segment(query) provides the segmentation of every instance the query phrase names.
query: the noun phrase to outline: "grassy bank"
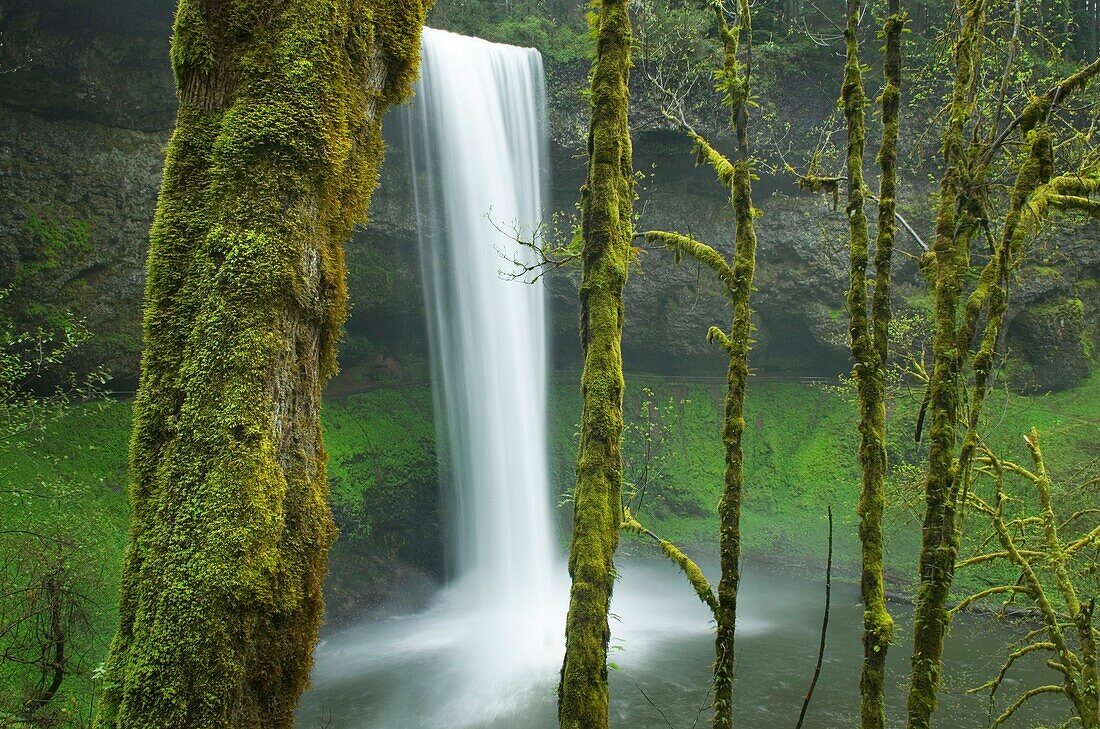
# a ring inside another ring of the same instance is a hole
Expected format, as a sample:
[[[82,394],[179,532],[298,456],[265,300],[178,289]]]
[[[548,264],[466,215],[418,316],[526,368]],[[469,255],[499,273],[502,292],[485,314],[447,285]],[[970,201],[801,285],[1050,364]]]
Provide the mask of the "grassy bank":
[[[439,576],[444,528],[439,514],[435,438],[430,390],[425,385],[365,392],[329,400],[324,411],[333,505],[344,531],[333,554],[333,569],[342,579],[330,587],[329,604],[350,614],[400,583],[403,564]],[[852,574],[858,555],[855,514],[859,475],[855,459],[855,408],[841,392],[815,384],[752,381],[747,406],[746,498],[743,529],[749,560],[778,559],[787,563],[819,564],[825,551],[827,506],[836,513],[836,550],[842,577]],[[33,526],[44,534],[62,536],[77,545],[80,585],[90,598],[89,646],[84,676],[65,683],[73,710],[86,710],[91,671],[100,661],[116,620],[117,574],[127,532],[126,465],[131,416],[128,402],[82,407],[47,428],[42,437],[6,454],[0,469],[3,491],[16,487],[33,493],[27,496],[0,495],[0,521],[6,531]],[[639,515],[653,530],[690,547],[701,560],[712,556],[723,461],[719,437],[724,386],[721,382],[679,383],[666,378],[630,376],[626,411],[636,419],[646,398],[659,407],[663,440],[658,471]],[[1025,397],[996,392],[988,405],[990,443],[1023,462],[1027,459],[1022,437],[1032,426],[1040,429],[1055,477],[1068,481],[1077,466],[1100,456],[1100,375],[1076,389],[1052,395]],[[890,492],[887,563],[895,585],[905,585],[915,573],[919,533],[917,492],[903,479],[895,479]],[[551,384],[551,463],[559,496],[571,486],[579,401],[575,377],[562,375]],[[894,463],[916,462],[924,453],[911,437],[919,403],[902,398],[892,412],[891,457]],[[10,700],[13,675],[0,673],[0,699]],[[964,585],[983,584],[997,575],[989,572],[964,575]],[[570,505],[559,508],[563,532]],[[0,550],[23,542],[6,537]]]
[[[860,475],[857,463],[856,408],[844,391],[811,383],[751,381],[746,406],[746,486],[742,532],[749,559],[777,558],[785,562],[822,564],[827,542],[827,507],[832,506],[836,520],[835,549],[841,577],[853,576],[858,558],[856,507]],[[678,383],[664,378],[636,376],[629,378],[625,409],[636,419],[646,399],[663,408],[660,427],[668,432],[664,447],[664,476],[652,486],[641,520],[662,536],[690,547],[706,558],[717,535],[716,507],[722,486],[723,458],[720,436],[725,383]],[[1039,429],[1054,480],[1069,484],[1083,464],[1100,457],[1100,375],[1067,392],[1025,397],[998,390],[989,395],[985,438],[995,451],[1024,465],[1029,461],[1023,438],[1033,426]],[[919,405],[917,397],[898,397],[891,410],[890,456],[894,469],[888,495],[886,565],[896,589],[907,589],[916,573],[921,509],[920,466],[926,449],[913,438]],[[560,489],[568,488],[578,413],[573,382],[563,377],[553,384],[552,457]],[[996,576],[986,571],[961,575],[963,587],[986,583]],[[623,450],[631,454],[629,438]]]

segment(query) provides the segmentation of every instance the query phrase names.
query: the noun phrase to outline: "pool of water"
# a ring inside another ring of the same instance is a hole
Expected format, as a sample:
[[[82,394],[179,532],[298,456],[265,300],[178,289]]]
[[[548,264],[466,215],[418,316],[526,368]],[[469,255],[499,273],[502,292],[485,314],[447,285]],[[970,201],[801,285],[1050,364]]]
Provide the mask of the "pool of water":
[[[374,621],[326,636],[318,649],[312,689],[304,696],[298,726],[338,729],[413,729],[418,727],[488,729],[553,729],[556,683],[561,660],[563,619],[538,627],[539,659],[508,663],[508,645],[492,647],[471,639],[495,620],[513,620],[515,616],[470,615],[444,592],[433,608],[415,615]],[[710,665],[713,654],[713,631],[709,615],[672,564],[655,560],[633,559],[621,564],[613,610],[611,661],[612,726],[633,729],[686,729],[710,725]],[[824,598],[823,581],[750,566],[745,570],[740,594],[734,705],[738,727],[794,727],[816,658]],[[959,729],[987,727],[989,707],[987,694],[966,695],[965,689],[982,684],[997,672],[1008,647],[1024,630],[977,615],[962,615],[954,621],[945,654],[945,681],[937,725]],[[805,727],[819,729],[855,726],[858,703],[861,610],[856,586],[834,584],[826,656]],[[905,605],[890,606],[898,625],[897,640],[890,653],[888,699],[892,726],[903,726],[905,683],[908,676],[911,609]],[[1025,688],[1057,680],[1056,674],[1037,659],[1017,662],[997,701],[1000,711]],[[1057,725],[1067,714],[1064,699],[1040,696],[1006,726]],[[508,664],[505,676],[493,667]],[[569,588],[562,578],[562,599]],[[561,616],[563,605],[550,612]]]

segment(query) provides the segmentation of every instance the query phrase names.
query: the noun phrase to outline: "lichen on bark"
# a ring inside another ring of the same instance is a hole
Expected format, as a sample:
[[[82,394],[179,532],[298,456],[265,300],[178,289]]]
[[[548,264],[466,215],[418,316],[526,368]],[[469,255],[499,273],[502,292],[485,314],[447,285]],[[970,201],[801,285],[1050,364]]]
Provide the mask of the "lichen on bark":
[[[287,5],[254,0],[180,0],[171,50],[180,103],[150,241],[144,320],[145,347],[131,449],[131,532],[123,566],[119,627],[107,658],[97,728],[130,729],[278,728],[292,726],[295,706],[307,683],[323,604],[321,593],[327,550],[335,535],[329,507],[319,410],[321,385],[336,369],[335,345],[347,313],[343,245],[365,213],[382,159],[381,116],[387,106],[406,97],[416,68],[425,5],[418,1],[307,0]]]

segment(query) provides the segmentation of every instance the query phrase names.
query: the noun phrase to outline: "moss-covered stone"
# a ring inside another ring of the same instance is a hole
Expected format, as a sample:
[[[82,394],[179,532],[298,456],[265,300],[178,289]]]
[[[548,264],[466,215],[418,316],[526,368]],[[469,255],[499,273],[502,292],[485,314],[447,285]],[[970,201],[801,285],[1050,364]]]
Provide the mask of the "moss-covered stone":
[[[1074,386],[1088,376],[1091,368],[1088,355],[1089,339],[1084,300],[1073,297],[1062,297],[1046,303],[1029,307],[1012,321],[1008,334],[1010,383],[1013,388],[1023,392],[1036,393],[1062,390]]]

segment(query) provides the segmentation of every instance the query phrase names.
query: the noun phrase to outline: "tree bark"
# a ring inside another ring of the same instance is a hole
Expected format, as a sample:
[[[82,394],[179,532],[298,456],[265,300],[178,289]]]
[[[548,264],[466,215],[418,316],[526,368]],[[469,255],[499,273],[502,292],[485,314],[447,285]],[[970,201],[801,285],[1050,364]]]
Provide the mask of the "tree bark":
[[[365,214],[382,158],[381,115],[388,106],[407,97],[416,74],[424,3],[356,0],[180,0],[171,51],[180,104],[151,235],[144,317],[145,348],[131,451],[132,528],[123,567],[120,603],[121,623],[109,653],[97,727],[125,729],[275,728],[292,726],[295,706],[308,678],[323,605],[321,591],[328,548],[335,534],[327,500],[324,451],[319,420],[321,384],[336,371],[336,344],[347,311],[343,245]]]
[[[907,707],[909,729],[928,729],[937,704],[944,633],[948,622],[946,604],[951,587],[958,550],[953,483],[955,472],[955,449],[959,399],[958,376],[962,354],[956,350],[957,310],[974,221],[967,203],[969,185],[977,184],[966,177],[966,132],[973,114],[973,89],[976,82],[981,29],[984,23],[985,0],[958,0],[964,20],[955,44],[955,73],[943,147],[944,167],[932,254],[936,305],[933,350],[934,363],[929,386],[929,403],[932,420],[930,436],[929,468],[925,485],[926,510],[922,528],[919,589],[914,618],[914,644]]]
[[[868,322],[867,269],[869,257],[869,225],[864,209],[863,159],[865,147],[865,92],[859,58],[858,22],[864,8],[860,0],[849,0],[846,33],[847,58],[842,98],[848,125],[848,153],[850,245],[850,287],[848,295],[851,349],[855,364],[853,376],[857,386],[860,412],[858,457],[862,472],[861,491],[857,509],[861,550],[861,599],[863,603],[863,659],[860,681],[860,725],[862,729],[883,729],[886,721],[885,700],[886,658],[894,627],[886,605],[883,560],[884,549],[882,520],[885,503],[884,487],[887,468],[886,419],[886,369],[888,362],[888,330],[891,317],[890,295],[892,255],[896,226],[896,170],[901,78],[901,36],[904,23],[897,0],[890,0],[884,31],[886,42],[884,69],[885,85],[881,95],[883,135],[878,157],[882,172],[875,259],[875,280]]]
[[[572,582],[566,628],[566,648],[559,689],[559,724],[564,729],[607,729],[609,721],[609,699],[607,678],[608,616],[614,580],[614,556],[623,520],[621,442],[623,426],[622,404],[624,388],[620,337],[624,318],[623,297],[632,248],[634,182],[628,120],[631,29],[626,0],[601,0],[596,17],[597,47],[591,80],[592,106],[588,145],[588,175],[581,194],[583,248],[580,293],[580,329],[585,361],[581,385],[583,406],[569,565]]]
[[[748,132],[752,66],[751,43],[751,10],[748,0],[738,0],[737,24],[732,27],[726,25],[723,9],[715,8],[724,47],[723,81],[727,85],[730,125],[737,141],[737,152],[728,181],[735,220],[734,255],[729,286],[733,315],[727,350],[729,357],[723,431],[725,451],[724,486],[718,507],[721,574],[717,591],[719,608],[716,612],[716,654],[713,675],[714,710],[713,725],[715,729],[733,729],[732,691],[734,672],[737,599],[740,579],[741,541],[740,519],[744,485],[744,405],[749,374],[748,358],[752,343],[751,303],[757,244],[751,186],[753,171]]]

